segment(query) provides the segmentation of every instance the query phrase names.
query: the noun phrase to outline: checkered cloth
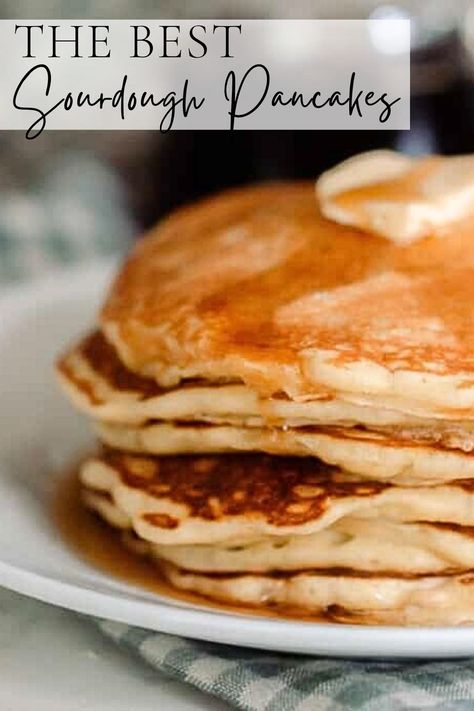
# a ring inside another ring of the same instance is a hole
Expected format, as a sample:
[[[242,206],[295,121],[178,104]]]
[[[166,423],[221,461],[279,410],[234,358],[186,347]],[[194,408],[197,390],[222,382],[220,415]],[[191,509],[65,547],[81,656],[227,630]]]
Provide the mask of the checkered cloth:
[[[388,711],[406,709],[435,709],[446,711],[472,710],[474,706],[474,659],[448,662],[377,662],[305,657],[269,653],[205,642],[189,640],[136,628],[114,622],[100,621],[99,625],[103,632],[155,668],[175,679],[186,682],[229,703],[236,708],[249,711],[342,711],[349,709],[368,711]]]
[[[184,639],[94,618],[93,623],[118,644],[149,665],[171,677],[192,685],[225,701],[233,707],[250,711],[342,711],[346,709],[361,709],[365,711],[382,711],[398,709],[439,709],[445,711],[474,708],[474,661],[396,663],[301,657],[270,653]],[[124,200],[114,176],[103,165],[79,155],[70,155],[61,163],[47,166],[46,176],[31,194],[13,192],[0,194],[0,284],[57,269],[65,263],[91,260],[102,254],[122,252],[134,231],[134,226],[123,208]],[[37,606],[41,615],[41,604],[31,602]],[[0,608],[3,594],[0,590]]]

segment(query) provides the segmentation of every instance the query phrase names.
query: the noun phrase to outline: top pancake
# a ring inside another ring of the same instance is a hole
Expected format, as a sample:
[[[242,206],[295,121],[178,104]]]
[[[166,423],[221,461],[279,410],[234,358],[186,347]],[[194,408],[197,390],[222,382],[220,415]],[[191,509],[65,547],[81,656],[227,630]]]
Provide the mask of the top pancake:
[[[272,398],[259,398],[255,392],[241,383],[198,380],[187,380],[169,389],[161,388],[154,379],[138,375],[125,367],[114,349],[99,331],[93,331],[69,349],[57,360],[57,372],[61,384],[76,406],[99,421],[127,424],[143,424],[150,420],[204,422],[252,426],[359,425],[378,429],[395,428],[400,432],[422,432],[437,441],[448,432],[466,435],[471,442],[474,429],[474,420],[456,412],[440,412],[422,403],[384,400],[375,395],[358,396],[350,393],[334,393],[321,391],[311,400],[291,400],[281,392]]]
[[[241,380],[265,396],[280,392],[303,399],[326,387],[337,391],[416,399],[443,409],[467,413],[474,410],[474,334],[472,314],[474,299],[474,251],[472,247],[473,219],[455,224],[441,240],[433,235],[403,248],[385,239],[328,221],[318,211],[312,184],[284,183],[231,191],[177,211],[137,244],[114,284],[102,312],[102,328],[124,363],[134,372],[153,377],[166,388],[185,378]]]

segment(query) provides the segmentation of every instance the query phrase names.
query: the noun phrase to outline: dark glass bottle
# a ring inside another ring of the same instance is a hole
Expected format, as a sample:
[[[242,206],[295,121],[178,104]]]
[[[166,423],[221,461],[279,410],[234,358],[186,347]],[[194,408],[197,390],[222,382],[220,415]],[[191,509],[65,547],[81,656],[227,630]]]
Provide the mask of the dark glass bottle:
[[[174,207],[196,198],[228,187],[261,180],[313,178],[323,170],[355,153],[376,148],[393,148],[414,154],[436,152],[449,154],[474,151],[474,90],[469,68],[471,62],[463,40],[462,23],[460,19],[456,25],[424,35],[413,44],[411,80],[411,131],[236,131],[232,132],[188,131],[171,132],[165,135],[156,134],[145,162],[140,167],[138,176],[129,175],[130,180],[135,180],[134,201],[139,220],[146,226]]]

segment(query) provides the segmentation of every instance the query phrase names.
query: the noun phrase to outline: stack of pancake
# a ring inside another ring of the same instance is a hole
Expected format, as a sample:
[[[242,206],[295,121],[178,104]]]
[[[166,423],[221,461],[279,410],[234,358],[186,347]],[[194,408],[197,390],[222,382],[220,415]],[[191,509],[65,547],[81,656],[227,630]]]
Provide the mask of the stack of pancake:
[[[284,183],[238,189],[178,210],[137,243],[111,288],[96,329],[62,356],[57,366],[61,382],[74,403],[95,420],[100,446],[80,469],[84,502],[119,531],[126,543],[157,562],[157,571],[175,586],[224,602],[349,622],[403,624],[474,623],[474,225],[470,158],[411,160],[391,153],[359,157],[321,177],[316,194],[311,183]]]

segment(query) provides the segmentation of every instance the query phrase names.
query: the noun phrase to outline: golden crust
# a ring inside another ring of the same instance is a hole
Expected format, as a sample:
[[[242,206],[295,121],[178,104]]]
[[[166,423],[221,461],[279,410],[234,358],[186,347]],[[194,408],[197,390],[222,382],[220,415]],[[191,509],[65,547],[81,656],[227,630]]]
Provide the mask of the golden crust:
[[[263,516],[271,524],[277,527],[299,525],[317,518],[326,510],[330,500],[351,497],[372,497],[389,488],[389,484],[379,482],[353,481],[350,477],[314,458],[275,457],[262,454],[251,455],[199,456],[142,457],[105,448],[100,456],[100,460],[117,472],[125,485],[154,498],[167,498],[175,504],[186,506],[189,516],[212,521],[239,515]],[[163,514],[146,513],[148,523],[162,527],[175,527],[169,520],[168,526],[162,520]]]
[[[311,356],[328,357],[340,371],[350,364],[368,363],[378,369],[371,391],[388,391],[385,372],[409,371],[421,377],[427,373],[437,382],[449,376],[458,379],[449,385],[462,395],[458,408],[474,404],[474,330],[472,326],[472,305],[474,301],[474,253],[471,236],[473,221],[456,225],[442,240],[433,236],[407,247],[325,220],[318,211],[312,183],[285,183],[234,190],[177,211],[137,244],[114,283],[101,315],[104,332],[128,367],[168,385],[185,377],[224,378],[242,380],[265,395],[283,390],[291,396],[309,394],[326,382],[323,368],[314,366]],[[452,394],[431,388],[439,405],[452,406]]]
[[[114,349],[106,340],[100,331],[96,330],[91,332],[59,358],[57,362],[57,371],[68,380],[94,404],[102,404],[104,399],[97,395],[88,379],[76,372],[72,358],[77,355],[84,359],[107,384],[116,391],[136,391],[143,400],[160,394],[164,391],[154,380],[140,376],[124,366],[118,358]]]

